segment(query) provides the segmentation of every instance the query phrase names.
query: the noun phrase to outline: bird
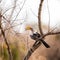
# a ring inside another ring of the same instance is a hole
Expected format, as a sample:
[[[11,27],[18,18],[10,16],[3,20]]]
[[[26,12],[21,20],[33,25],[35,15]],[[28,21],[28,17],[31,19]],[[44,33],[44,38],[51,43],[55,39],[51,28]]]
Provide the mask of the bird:
[[[31,39],[35,40],[37,44],[38,41],[38,38],[42,37],[41,36],[38,32],[34,32],[33,28],[30,26],[26,26],[25,30],[30,30],[32,34],[31,36],[30,34]],[[42,39],[41,38],[39,42],[43,43],[46,48],[50,48],[50,46]]]

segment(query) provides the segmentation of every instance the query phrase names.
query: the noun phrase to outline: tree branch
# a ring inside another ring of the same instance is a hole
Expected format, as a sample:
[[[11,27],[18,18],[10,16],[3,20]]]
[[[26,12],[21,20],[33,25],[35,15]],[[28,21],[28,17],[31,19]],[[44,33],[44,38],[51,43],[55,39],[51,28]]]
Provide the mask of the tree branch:
[[[0,11],[0,26],[1,32],[3,36],[5,43],[6,43],[9,56],[9,60],[12,60],[12,56],[11,51],[9,45],[5,36],[5,32],[3,30],[1,20],[2,22],[2,16]]]
[[[35,44],[34,46],[35,42],[28,52],[24,59],[24,60],[28,60],[33,53],[41,44],[41,42],[39,42],[36,46]]]
[[[42,5],[44,0],[41,0],[39,7],[38,14],[38,24],[39,30],[41,34],[42,36],[43,34],[41,23],[41,17]]]

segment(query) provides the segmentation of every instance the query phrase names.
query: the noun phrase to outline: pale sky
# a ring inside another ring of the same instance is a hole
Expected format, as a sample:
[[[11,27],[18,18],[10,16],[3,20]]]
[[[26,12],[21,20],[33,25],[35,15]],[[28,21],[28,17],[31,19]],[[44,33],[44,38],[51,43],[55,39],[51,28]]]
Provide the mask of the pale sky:
[[[44,0],[44,3],[43,2],[42,15],[41,15],[41,19],[43,24],[45,24],[48,25],[48,22],[49,22],[49,14],[48,14],[49,12],[48,12],[48,7],[49,7],[49,11],[50,11],[50,26],[52,26],[52,27],[55,26],[57,24],[57,26],[60,24],[60,0]],[[27,0],[25,3],[24,7],[23,8],[19,15],[17,18],[18,21],[15,21],[15,24],[19,24],[20,23],[20,20],[19,19],[23,19],[23,20],[26,20],[27,21],[22,24],[22,27],[25,26],[27,24],[37,23],[38,19],[37,19],[37,16],[38,16],[38,7],[39,7],[40,0]],[[3,8],[3,12],[6,9],[12,6],[14,0],[2,0],[2,3],[0,3],[0,7],[2,7]],[[23,5],[21,4],[23,0],[19,0],[17,1],[17,7],[13,15],[14,18],[18,11],[19,11],[19,6],[21,7]],[[23,31],[25,29],[18,26],[18,27],[15,28],[18,29],[19,32],[19,28],[21,28],[21,31]],[[47,7],[47,4],[48,4],[48,7]],[[47,1],[49,2],[47,3]],[[18,5],[20,5],[18,6]],[[34,12],[32,13],[32,12]]]

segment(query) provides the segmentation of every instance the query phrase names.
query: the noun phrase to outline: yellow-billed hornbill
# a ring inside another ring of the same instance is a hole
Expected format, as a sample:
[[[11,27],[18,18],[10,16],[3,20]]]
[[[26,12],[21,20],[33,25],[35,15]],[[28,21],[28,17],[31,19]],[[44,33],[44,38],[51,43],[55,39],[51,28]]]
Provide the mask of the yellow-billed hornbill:
[[[39,38],[42,36],[37,32],[34,33],[34,31],[32,27],[28,26],[24,29],[26,30],[30,30],[32,33],[33,34],[29,36],[34,40],[38,42],[35,43],[39,42],[37,41],[38,39]],[[44,45],[46,48],[50,48],[50,46],[42,39],[40,39],[40,40]]]

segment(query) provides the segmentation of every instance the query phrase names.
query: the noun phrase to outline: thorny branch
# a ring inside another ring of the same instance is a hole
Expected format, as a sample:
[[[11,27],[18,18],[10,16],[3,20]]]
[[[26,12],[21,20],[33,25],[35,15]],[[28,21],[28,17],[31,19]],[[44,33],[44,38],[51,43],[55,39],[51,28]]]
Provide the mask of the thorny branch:
[[[60,34],[60,32],[55,32],[51,31],[45,34],[44,35],[42,30],[41,23],[41,16],[42,4],[44,0],[41,0],[39,7],[38,16],[38,25],[39,23],[38,27],[39,25],[39,30],[41,34],[41,37],[37,39],[38,41],[37,45],[36,42],[35,42],[28,52],[24,59],[24,60],[28,60],[33,53],[41,44],[40,40],[45,38],[46,36],[53,35]]]
[[[12,54],[8,43],[6,38],[5,33],[3,30],[1,20],[2,22],[2,16],[0,11],[0,26],[1,32],[3,36],[5,43],[6,43],[9,56],[9,60],[12,60]]]

